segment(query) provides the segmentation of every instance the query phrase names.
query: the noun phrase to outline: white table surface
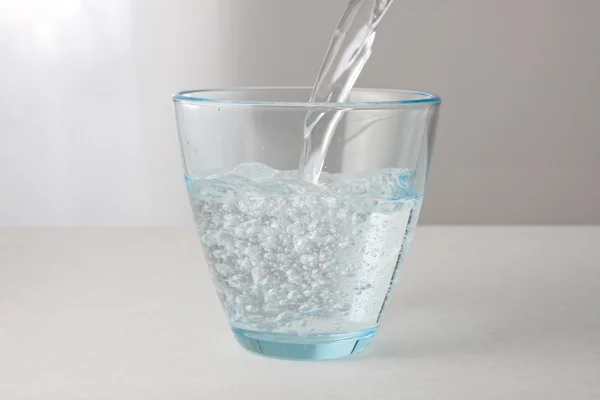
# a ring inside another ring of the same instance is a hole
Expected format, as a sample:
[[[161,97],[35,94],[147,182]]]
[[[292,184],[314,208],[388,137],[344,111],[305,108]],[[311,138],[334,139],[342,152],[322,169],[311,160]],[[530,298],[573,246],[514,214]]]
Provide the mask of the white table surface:
[[[388,312],[371,348],[360,355],[341,360],[321,362],[292,362],[263,358],[246,352],[233,340],[201,259],[201,250],[192,229],[0,229],[0,400],[39,399],[49,400],[90,399],[311,399],[600,399],[600,227],[419,227]]]

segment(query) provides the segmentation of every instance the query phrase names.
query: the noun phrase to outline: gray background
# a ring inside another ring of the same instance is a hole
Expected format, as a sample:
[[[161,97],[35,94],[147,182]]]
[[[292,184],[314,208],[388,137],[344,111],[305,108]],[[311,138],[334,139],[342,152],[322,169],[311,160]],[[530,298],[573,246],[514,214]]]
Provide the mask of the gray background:
[[[170,95],[180,89],[240,85],[311,85],[346,0],[207,0],[141,1],[24,2],[9,0],[0,13],[0,174],[0,225],[179,225],[192,223],[183,186]],[[431,224],[600,224],[600,191],[597,174],[600,170],[600,124],[596,116],[600,109],[600,0],[397,0],[380,28],[374,54],[359,82],[360,86],[405,88],[437,92],[444,99],[430,181],[421,222]]]

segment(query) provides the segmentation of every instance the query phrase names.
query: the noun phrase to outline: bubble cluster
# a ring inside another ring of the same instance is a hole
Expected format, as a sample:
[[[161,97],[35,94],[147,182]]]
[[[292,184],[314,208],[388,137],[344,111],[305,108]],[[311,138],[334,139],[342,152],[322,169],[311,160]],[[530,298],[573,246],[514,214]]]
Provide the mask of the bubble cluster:
[[[414,193],[413,174],[407,170],[385,170],[369,175],[346,176],[325,174],[317,185],[298,180],[294,171],[278,171],[261,164],[241,164],[228,174],[213,176],[191,182],[188,187],[198,231],[222,304],[233,326],[252,330],[291,333],[316,333],[373,328],[383,305],[400,256],[404,250],[403,243],[415,219],[410,217],[419,209],[420,200]]]

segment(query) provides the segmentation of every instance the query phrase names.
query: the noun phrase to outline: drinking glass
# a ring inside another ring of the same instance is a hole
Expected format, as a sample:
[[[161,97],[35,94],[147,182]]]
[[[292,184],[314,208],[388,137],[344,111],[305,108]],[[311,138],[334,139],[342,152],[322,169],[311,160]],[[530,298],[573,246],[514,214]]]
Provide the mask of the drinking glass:
[[[362,351],[373,339],[407,251],[419,214],[434,142],[440,98],[432,94],[406,90],[353,89],[346,103],[309,103],[310,88],[240,88],[185,91],[173,96],[187,188],[197,232],[213,282],[235,337],[245,349],[267,356],[290,359],[326,359],[342,357]],[[306,122],[319,120],[322,115],[322,121],[339,120],[327,148],[324,138],[314,137],[309,148],[326,148],[322,172],[316,182],[299,178],[298,169],[305,142]]]

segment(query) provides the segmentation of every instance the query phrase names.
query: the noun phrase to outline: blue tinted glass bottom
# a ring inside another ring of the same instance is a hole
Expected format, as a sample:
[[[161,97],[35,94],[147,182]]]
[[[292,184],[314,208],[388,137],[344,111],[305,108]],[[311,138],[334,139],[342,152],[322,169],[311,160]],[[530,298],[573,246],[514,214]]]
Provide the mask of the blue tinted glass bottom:
[[[348,334],[326,334],[301,336],[249,331],[233,327],[233,333],[240,344],[249,351],[268,357],[293,360],[322,360],[340,358],[361,352],[370,344],[376,332],[376,329]]]

